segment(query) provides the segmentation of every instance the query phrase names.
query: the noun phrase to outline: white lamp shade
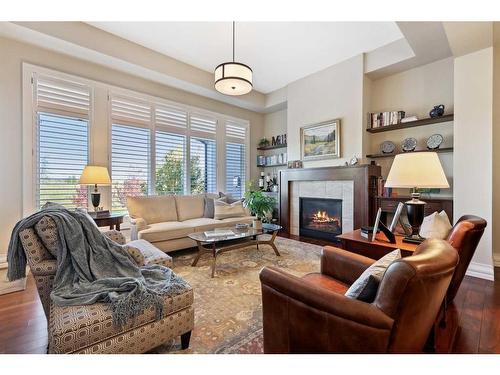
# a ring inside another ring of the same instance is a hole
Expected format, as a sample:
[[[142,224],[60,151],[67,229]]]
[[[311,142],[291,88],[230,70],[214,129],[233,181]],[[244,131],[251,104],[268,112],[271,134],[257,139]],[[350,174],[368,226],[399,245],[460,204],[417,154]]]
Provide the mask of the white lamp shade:
[[[84,185],[93,185],[97,184],[102,185],[107,185],[111,184],[111,180],[108,171],[106,167],[88,165],[84,169],[80,178],[79,184]]]
[[[395,157],[385,184],[386,187],[399,188],[450,188],[437,153],[433,152],[413,152],[409,153],[396,155]]]
[[[215,69],[215,89],[223,94],[235,96],[247,94],[252,90],[252,70],[246,65],[235,62],[229,62],[218,65]]]

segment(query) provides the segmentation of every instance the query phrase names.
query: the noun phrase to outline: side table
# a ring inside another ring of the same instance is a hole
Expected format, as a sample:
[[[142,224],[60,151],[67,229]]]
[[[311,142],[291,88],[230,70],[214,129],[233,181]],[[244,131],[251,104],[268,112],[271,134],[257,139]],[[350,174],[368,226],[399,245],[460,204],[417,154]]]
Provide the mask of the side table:
[[[89,213],[90,215],[93,219],[98,227],[108,226],[111,230],[115,229],[119,231],[120,231],[120,227],[121,223],[123,223],[124,214],[115,213],[111,213],[107,215],[99,216],[101,215],[98,216],[93,213]]]

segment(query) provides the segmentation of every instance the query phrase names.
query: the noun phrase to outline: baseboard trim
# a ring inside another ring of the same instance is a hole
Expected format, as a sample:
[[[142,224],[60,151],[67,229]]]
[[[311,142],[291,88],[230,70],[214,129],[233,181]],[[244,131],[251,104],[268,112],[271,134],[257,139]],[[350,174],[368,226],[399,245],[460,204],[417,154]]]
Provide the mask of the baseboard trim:
[[[466,275],[483,279],[494,281],[494,272],[493,265],[482,264],[482,263],[471,262],[467,270]]]

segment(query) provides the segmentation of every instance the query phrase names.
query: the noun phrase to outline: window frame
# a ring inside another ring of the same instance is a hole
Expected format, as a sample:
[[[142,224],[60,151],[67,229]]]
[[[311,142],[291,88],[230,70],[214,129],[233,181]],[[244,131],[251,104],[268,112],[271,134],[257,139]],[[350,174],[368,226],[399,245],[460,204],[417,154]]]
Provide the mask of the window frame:
[[[72,75],[37,66],[23,62],[22,67],[22,150],[22,215],[26,216],[38,210],[37,203],[37,193],[39,181],[39,161],[38,112],[52,113],[59,116],[65,116],[86,119],[88,122],[87,136],[88,156],[88,164],[93,164],[93,137],[92,132],[94,120],[95,102],[95,96],[94,92],[95,82]],[[84,85],[89,88],[89,109],[87,114],[80,112],[75,112],[58,109],[51,109],[37,106],[36,99],[36,79],[39,75],[43,75]]]

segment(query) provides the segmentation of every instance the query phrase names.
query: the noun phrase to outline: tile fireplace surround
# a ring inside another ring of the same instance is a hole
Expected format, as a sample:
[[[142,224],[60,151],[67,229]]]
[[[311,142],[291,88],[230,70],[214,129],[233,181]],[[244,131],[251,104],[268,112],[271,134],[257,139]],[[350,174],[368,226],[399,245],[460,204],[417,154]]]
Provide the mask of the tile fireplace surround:
[[[353,231],[353,217],[354,219],[353,205],[354,193],[353,195],[354,181],[291,181],[290,198],[290,234],[299,235],[299,197],[318,198],[325,198],[342,199],[342,233]]]
[[[373,225],[376,207],[377,178],[382,174],[380,166],[369,164],[362,165],[295,169],[288,169],[280,171],[280,223],[286,233],[299,235],[299,197],[342,199],[343,232],[347,232],[365,225]]]

